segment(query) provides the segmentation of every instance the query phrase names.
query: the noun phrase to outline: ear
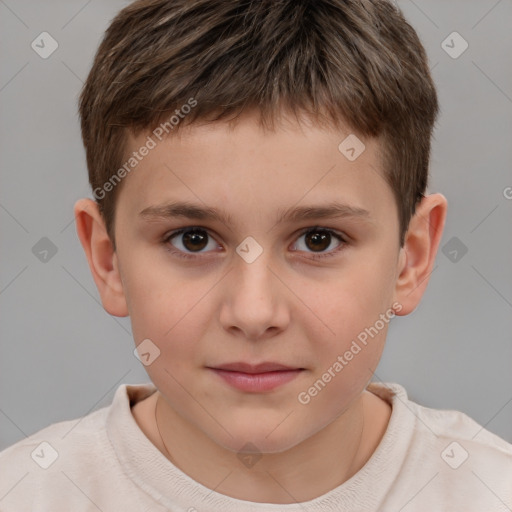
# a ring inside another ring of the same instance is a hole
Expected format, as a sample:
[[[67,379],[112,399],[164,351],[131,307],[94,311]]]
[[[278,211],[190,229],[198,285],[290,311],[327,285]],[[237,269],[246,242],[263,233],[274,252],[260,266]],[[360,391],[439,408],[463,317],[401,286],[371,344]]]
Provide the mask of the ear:
[[[416,211],[411,220],[405,237],[404,246],[400,249],[398,269],[398,275],[395,285],[394,300],[403,306],[400,310],[394,310],[398,316],[407,315],[416,309],[427,286],[443,231],[447,212],[447,199],[441,194],[431,194],[423,198],[417,206]]]
[[[87,198],[77,200],[74,206],[77,233],[86,255],[91,272],[99,292],[104,309],[112,315],[122,317],[128,316],[128,310],[118,265],[117,256],[106,230],[105,224],[96,202]]]

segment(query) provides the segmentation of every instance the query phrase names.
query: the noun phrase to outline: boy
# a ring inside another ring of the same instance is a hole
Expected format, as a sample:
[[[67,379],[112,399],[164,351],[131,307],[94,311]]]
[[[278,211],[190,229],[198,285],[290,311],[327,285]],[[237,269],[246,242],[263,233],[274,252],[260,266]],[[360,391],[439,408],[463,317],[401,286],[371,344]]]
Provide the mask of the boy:
[[[439,106],[424,50],[416,34],[390,2],[363,0],[275,1],[140,0],[123,9],[108,28],[80,98],[82,131],[94,201],[85,198],[75,204],[76,227],[105,309],[114,316],[130,316],[137,352],[153,384],[119,386],[112,404],[81,419],[52,425],[5,450],[0,456],[0,510],[203,511],[469,511],[510,510],[512,506],[512,446],[459,412],[432,410],[411,402],[399,384],[369,383],[381,356],[390,319],[413,312],[426,288],[444,226],[447,204],[442,194],[426,195],[431,134]]]

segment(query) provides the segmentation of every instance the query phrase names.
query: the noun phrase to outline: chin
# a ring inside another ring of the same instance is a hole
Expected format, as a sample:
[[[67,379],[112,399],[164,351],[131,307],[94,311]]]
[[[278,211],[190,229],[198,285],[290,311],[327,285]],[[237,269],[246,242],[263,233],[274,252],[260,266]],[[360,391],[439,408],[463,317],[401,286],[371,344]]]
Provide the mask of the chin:
[[[275,423],[272,427],[268,426],[267,422],[261,425],[256,424],[252,421],[251,425],[241,426],[235,430],[232,428],[228,430],[232,437],[227,435],[221,437],[215,436],[211,437],[217,444],[228,450],[238,453],[281,453],[291,449],[309,437],[306,432],[301,432],[297,429],[294,430],[290,425],[286,428],[282,426],[276,427],[280,422]]]

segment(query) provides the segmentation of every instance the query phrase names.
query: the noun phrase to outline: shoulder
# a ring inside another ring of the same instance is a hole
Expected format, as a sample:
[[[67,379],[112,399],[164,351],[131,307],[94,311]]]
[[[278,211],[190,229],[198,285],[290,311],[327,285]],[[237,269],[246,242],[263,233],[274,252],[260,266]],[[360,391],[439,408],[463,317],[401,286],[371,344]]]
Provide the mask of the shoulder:
[[[506,441],[488,430],[466,414],[458,410],[430,408],[415,402],[409,398],[404,387],[396,383],[383,383],[377,384],[373,383],[368,386],[368,390],[376,394],[392,405],[393,411],[393,420],[403,422],[407,419],[413,428],[412,441],[431,439],[443,441],[455,440],[472,448],[475,452],[480,450],[488,453],[495,453],[498,458],[502,456],[506,459],[512,456],[512,444]]]
[[[129,390],[146,390],[145,386],[130,386],[125,384],[118,387],[112,404],[88,414],[83,417],[56,423],[44,428],[0,452],[0,497],[2,510],[19,510],[44,503],[54,506],[61,504],[61,500],[71,504],[75,493],[82,500],[84,495],[77,492],[77,488],[86,489],[89,496],[101,496],[105,494],[112,494],[112,481],[121,482],[123,478],[123,472],[111,441],[112,434],[109,430],[109,426],[113,421],[125,424],[124,418],[129,410],[131,398]]]
[[[508,508],[512,507],[512,445],[495,434],[489,431],[463,412],[452,410],[438,410],[415,404],[414,409],[418,416],[417,433],[414,437],[414,453],[421,456],[437,481],[433,487],[450,496],[464,496],[472,510],[476,509],[499,510],[502,505],[506,503]]]
[[[496,462],[502,461],[507,463],[505,469],[512,470],[512,445],[497,435],[491,432],[463,412],[456,410],[430,408],[408,400],[408,404],[412,412],[416,417],[416,428],[418,439],[428,436],[442,443],[457,443],[463,449],[467,451],[468,457],[472,455],[478,457],[483,455],[487,458],[491,458]],[[445,455],[443,451],[442,457],[449,457],[451,449]],[[454,444],[453,449],[457,450]]]
[[[467,510],[500,510],[500,506],[512,507],[512,445],[484,427],[463,412],[452,410],[430,408],[419,404],[409,399],[405,390],[401,385],[393,384],[378,384],[377,392],[391,401],[393,408],[392,418],[394,422],[393,428],[406,438],[406,449],[400,462],[401,466],[398,472],[395,484],[395,493],[399,494],[404,503],[414,495],[413,488],[417,492],[422,488],[421,494],[411,502],[412,510],[424,510],[419,505],[420,501],[426,500],[441,507],[460,506]],[[404,423],[408,426],[406,431],[399,429]]]
[[[104,432],[105,423],[109,407],[105,407],[83,417],[59,422],[50,425],[17,442],[0,452],[0,476],[6,468],[6,463],[16,461],[22,465],[28,467],[31,460],[41,467],[51,465],[51,460],[59,458],[59,449],[65,448],[66,453],[70,450],[83,451],[96,444]]]
[[[107,443],[105,432],[105,420],[108,411],[108,407],[96,411],[82,418],[55,423],[44,428],[0,452],[0,497],[5,498],[9,502],[7,493],[11,491],[19,496],[23,493],[23,489],[30,489],[31,494],[35,486],[41,486],[55,480],[57,474],[65,471],[80,463],[85,466],[100,454]],[[29,498],[27,491],[25,498]],[[13,491],[18,488],[16,493]]]

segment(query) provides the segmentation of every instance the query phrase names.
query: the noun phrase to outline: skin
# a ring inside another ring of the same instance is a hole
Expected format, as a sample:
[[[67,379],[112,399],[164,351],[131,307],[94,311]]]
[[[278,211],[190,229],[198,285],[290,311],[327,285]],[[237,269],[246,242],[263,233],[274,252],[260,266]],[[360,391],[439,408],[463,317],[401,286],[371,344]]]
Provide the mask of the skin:
[[[314,499],[348,480],[367,463],[385,432],[391,412],[389,404],[365,389],[383,351],[388,324],[306,405],[299,403],[298,394],[307,390],[348,350],[358,334],[398,303],[397,315],[407,315],[417,307],[428,283],[445,222],[447,202],[442,194],[430,194],[421,201],[410,223],[404,246],[400,249],[397,207],[391,190],[382,177],[378,139],[363,139],[367,149],[352,163],[337,148],[347,134],[284,117],[273,132],[259,128],[255,113],[245,113],[234,128],[223,122],[190,125],[157,144],[129,175],[124,178],[116,206],[115,251],[94,201],[82,198],[75,205],[76,227],[106,312],[116,316],[130,316],[136,345],[149,337],[161,353],[146,369],[159,391],[132,407],[133,415],[145,435],[180,469],[200,483],[223,494],[243,500],[286,504]],[[238,361],[257,362],[272,361],[303,369],[295,379],[267,393],[247,393],[231,387],[207,367]],[[231,222],[178,218],[144,218],[138,214],[147,207],[176,199],[225,211],[232,216]],[[282,210],[308,205],[325,205],[333,200],[368,210],[369,218],[319,218],[275,223]],[[164,237],[183,227],[201,227],[207,234],[204,247],[198,252],[180,236],[165,242]],[[345,236],[345,244],[332,236],[319,251],[301,231],[317,226]],[[247,236],[253,237],[264,251],[254,262],[248,263],[234,251]],[[263,456],[251,468],[242,464],[237,454],[249,442]],[[145,143],[147,134],[129,138],[127,155]],[[158,400],[158,424],[170,456],[161,442],[154,419]],[[196,259],[178,258],[180,250]],[[321,260],[313,256],[331,253]]]

